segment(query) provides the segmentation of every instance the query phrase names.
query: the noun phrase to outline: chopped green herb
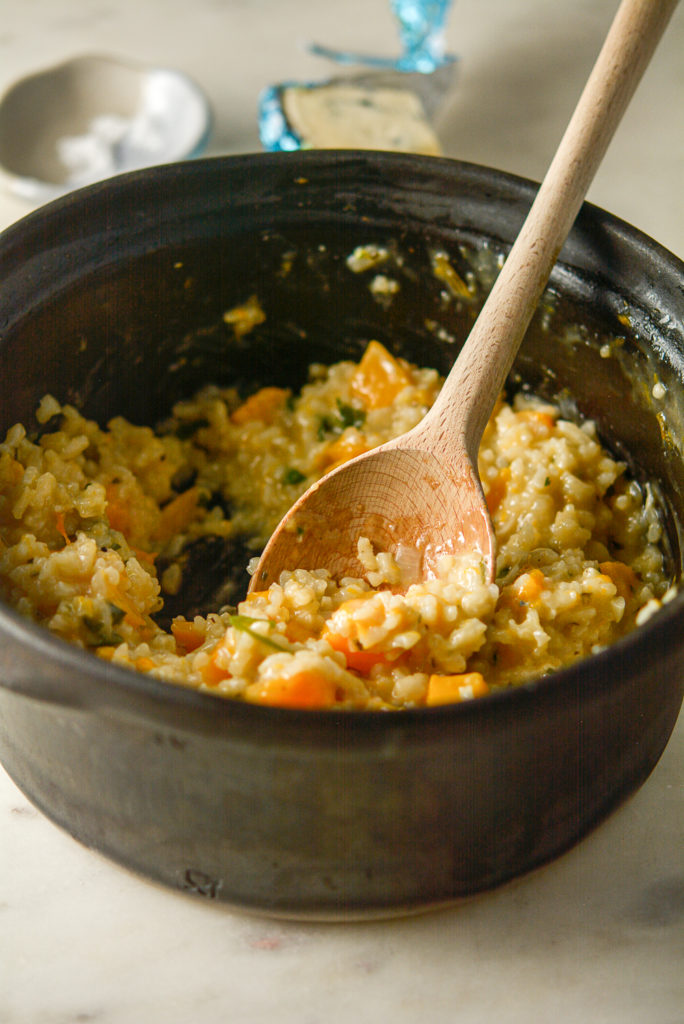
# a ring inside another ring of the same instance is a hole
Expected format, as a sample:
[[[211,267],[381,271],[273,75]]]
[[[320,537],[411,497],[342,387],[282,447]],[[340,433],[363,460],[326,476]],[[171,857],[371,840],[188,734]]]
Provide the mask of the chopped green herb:
[[[544,486],[547,487],[550,485],[550,477],[547,476],[544,483]]]
[[[114,645],[122,642],[122,637],[113,631],[109,631],[105,623],[89,616],[82,616],[82,621],[87,630],[90,635],[87,639],[89,645],[97,646],[104,644]]]
[[[283,483],[287,485],[296,485],[302,482],[306,479],[306,476],[295,467],[289,467],[284,471],[283,478]]]
[[[360,428],[366,420],[366,412],[362,409],[343,403],[338,397],[337,402],[338,415],[335,419],[325,415],[320,418],[317,434],[317,439],[322,442],[328,434],[339,434],[349,427]]]
[[[328,416],[322,416],[320,419],[317,434],[317,440],[322,441],[325,439],[326,435],[332,432],[336,428]]]
[[[116,605],[111,602],[108,602],[108,607],[110,611],[111,620],[113,624],[117,624],[123,619],[125,615],[125,611]]]
[[[337,406],[341,422],[341,426],[343,430],[349,427],[358,427],[362,426],[366,418],[366,414],[364,410],[345,404],[338,397],[337,402]]]
[[[254,624],[270,620],[259,619],[240,614],[228,616],[232,627],[247,633],[255,639],[276,650],[281,651],[288,650],[286,643],[279,643],[269,637],[265,636],[261,633],[253,628]],[[273,624],[269,622],[269,628]]]

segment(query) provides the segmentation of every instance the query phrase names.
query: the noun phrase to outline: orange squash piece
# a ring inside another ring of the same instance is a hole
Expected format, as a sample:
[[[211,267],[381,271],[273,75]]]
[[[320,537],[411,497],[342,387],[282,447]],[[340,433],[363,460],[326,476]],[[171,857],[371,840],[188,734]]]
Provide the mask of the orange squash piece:
[[[62,537],[67,545],[71,544],[72,542],[66,531],[63,511],[56,514],[56,527],[57,531]]]
[[[171,631],[176,641],[177,646],[186,652],[191,652],[201,646],[205,639],[203,633],[195,626],[194,622],[178,617],[173,620],[171,624]]]
[[[107,599],[124,613],[124,621],[128,624],[135,628],[140,629],[147,627],[147,622],[144,616],[136,607],[128,595],[117,585],[108,584],[107,589]]]
[[[191,487],[170,501],[161,511],[159,519],[153,533],[153,539],[161,543],[167,542],[187,528],[194,517],[197,510],[200,493],[198,488]]]
[[[218,658],[222,649],[219,642],[214,649],[210,659],[202,668],[201,673],[203,681],[206,685],[213,686],[217,685],[224,680],[230,678],[231,674],[228,670],[218,663]]]
[[[326,448],[316,459],[316,469],[329,471],[357,456],[369,450],[367,444],[355,434],[343,435]]]
[[[489,691],[489,687],[480,672],[470,672],[461,674],[445,675],[434,674],[429,677],[426,704],[432,706],[459,702],[486,695]]]
[[[501,594],[500,602],[503,607],[509,607],[514,610],[526,605],[535,605],[546,585],[546,579],[543,573],[538,569],[534,568],[522,574],[508,587]]]
[[[330,707],[335,703],[336,683],[316,671],[302,671],[287,677],[277,678],[253,684],[247,689],[246,699],[251,702],[267,705],[307,710],[318,710]]]
[[[109,523],[112,529],[121,533],[126,537],[131,531],[132,524],[131,515],[131,508],[129,503],[121,497],[120,488],[116,483],[109,483],[106,488],[106,497],[107,503],[106,510]]]
[[[257,421],[267,424],[272,423],[278,411],[285,402],[289,394],[287,389],[271,386],[262,388],[246,399],[231,415],[231,421],[236,425],[244,425],[251,422]]]
[[[368,345],[350,384],[352,396],[361,402],[366,409],[373,410],[389,406],[403,389],[411,383],[411,377],[405,365],[390,354],[382,344],[372,340]]]
[[[628,601],[632,598],[638,586],[639,582],[638,577],[631,567],[624,563],[616,561],[604,561],[599,564],[599,568],[602,574],[608,577],[615,585],[618,595]]]
[[[135,668],[140,672],[147,672],[155,667],[155,662],[151,658],[147,657],[141,657],[135,660]]]
[[[334,650],[342,653],[346,660],[347,668],[358,672],[363,675],[367,675],[375,665],[388,663],[388,659],[385,653],[367,650],[355,649],[350,639],[344,636],[324,630],[321,638],[327,641]]]
[[[490,484],[486,497],[486,502],[490,515],[494,516],[505,496],[511,474],[509,467],[503,467]]]
[[[554,417],[544,410],[528,409],[517,413],[517,419],[530,425],[534,433],[541,437],[548,436],[554,428],[555,422]]]

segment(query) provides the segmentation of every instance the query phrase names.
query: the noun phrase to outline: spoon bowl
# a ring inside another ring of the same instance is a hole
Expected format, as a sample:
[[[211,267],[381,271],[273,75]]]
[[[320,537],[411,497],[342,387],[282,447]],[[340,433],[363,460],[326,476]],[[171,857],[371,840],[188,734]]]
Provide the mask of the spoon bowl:
[[[434,417],[429,414],[416,428],[333,470],[314,485],[294,504],[266,546],[250,587],[262,590],[277,580],[282,570],[323,564],[334,577],[362,575],[364,570],[358,555],[358,538],[368,537],[377,549],[393,551],[405,585],[436,574],[440,557],[462,551],[476,551],[487,577],[493,577],[496,550],[494,533],[472,456],[463,446],[450,441],[440,449],[430,428]],[[431,412],[440,412],[436,405]]]

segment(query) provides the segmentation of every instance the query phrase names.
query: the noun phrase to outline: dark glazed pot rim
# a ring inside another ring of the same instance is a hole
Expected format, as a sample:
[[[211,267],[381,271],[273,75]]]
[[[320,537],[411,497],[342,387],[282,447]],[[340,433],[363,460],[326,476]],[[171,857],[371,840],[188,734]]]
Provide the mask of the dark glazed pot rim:
[[[291,184],[291,168],[297,168],[302,184],[316,185],[316,173],[325,177],[327,187],[341,168],[346,176],[358,169],[367,176],[366,188],[443,193],[444,182],[450,178],[459,184],[460,197],[477,197],[477,220],[459,219],[459,226],[480,236],[500,240],[504,249],[510,244],[496,233],[496,201],[520,206],[520,225],[538,189],[538,183],[514,174],[465,161],[388,152],[313,150],[203,158],[158,166],[115,176],[58,198],[32,212],[0,233],[0,260],[16,261],[23,271],[30,265],[31,297],[40,298],[43,289],[51,286],[53,272],[59,269],[62,288],[81,277],[78,250],[89,251],[91,273],[121,260],[149,228],[148,211],[156,207],[173,211],[175,226],[211,213],[211,190],[226,184],[226,204],[230,204],[229,175],[244,186],[251,205],[276,209],[273,198],[262,196],[256,168],[271,187],[280,175]],[[684,262],[634,226],[586,201],[558,258],[557,272],[567,263],[600,280],[606,256],[622,244],[628,243],[633,258],[620,271],[631,279],[624,284],[651,294],[657,285],[661,305],[678,299],[684,286]],[[136,199],[132,214],[116,228],[112,215],[126,197]],[[358,198],[341,184],[335,200],[355,206]],[[0,329],[5,330],[12,325],[12,315],[1,310]],[[23,311],[25,296],[19,293],[12,300],[14,310]],[[176,193],[183,195],[183,211],[174,205]],[[479,219],[489,209],[490,222]],[[87,221],[87,237],[98,240],[85,245]],[[168,240],[160,235],[157,241],[160,246]]]
[[[642,626],[607,649],[544,678],[470,702],[435,708],[421,708],[386,714],[366,711],[301,711],[252,705],[173,685],[102,661],[87,651],[73,647],[4,606],[0,606],[0,629],[24,648],[58,663],[71,676],[70,692],[52,687],[49,680],[31,678],[31,671],[17,666],[0,685],[53,704],[131,714],[202,733],[243,732],[246,738],[257,732],[292,735],[315,722],[306,740],[330,740],[348,722],[363,736],[382,736],[393,730],[431,730],[502,712],[514,716],[532,701],[560,703],[606,687],[619,687],[622,674],[669,651],[684,629],[684,593],[680,593]],[[520,201],[530,203],[537,186],[531,181],[490,168],[450,160],[367,152],[308,152],[293,154],[263,154],[198,160],[125,174],[60,198],[9,227],[0,237],[0,261],[9,266],[32,264],[31,290],[39,302],[68,248],[72,269],[61,277],[62,288],[79,277],[78,248],[85,235],[102,240],[101,267],[122,258],[122,247],[130,247],[145,229],[144,214],[118,229],[111,228],[112,213],[123,196],[135,194],[137,209],[144,212],[146,196],[166,206],[181,186],[191,211],[208,208],[206,180],[221,180],[227,169],[247,177],[255,166],[288,173],[292,166],[304,174],[324,166],[330,174],[340,165],[391,172],[393,186],[403,178],[425,189],[453,175],[468,189],[477,189],[492,198],[512,194]],[[661,289],[664,281],[657,275],[657,265],[667,265],[684,279],[678,259],[633,227],[590,204],[584,204],[576,229],[559,259],[572,265],[579,249],[585,256],[583,271],[600,274],[600,252],[588,258],[581,242],[586,225],[599,234],[606,247],[625,240],[640,257],[629,270],[639,280],[647,265]],[[0,311],[0,331],[11,327],[13,311]],[[494,237],[487,224],[472,224],[473,232]],[[668,280],[664,298],[673,300],[678,286]],[[13,315],[20,315],[25,296],[17,293]],[[87,229],[83,228],[83,207],[87,207]],[[644,278],[642,288],[647,291],[651,284]],[[261,201],[255,184],[254,202]]]

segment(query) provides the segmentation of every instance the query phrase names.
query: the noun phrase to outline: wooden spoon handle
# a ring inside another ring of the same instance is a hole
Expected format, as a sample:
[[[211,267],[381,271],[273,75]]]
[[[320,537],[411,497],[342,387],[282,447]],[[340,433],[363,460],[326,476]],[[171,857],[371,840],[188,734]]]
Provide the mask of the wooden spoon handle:
[[[448,445],[458,438],[475,461],[482,433],[557,258],[581,206],[589,186],[638,83],[679,0],[622,0],[600,53],[553,160],[518,237],[469,336],[430,416],[429,433]]]

